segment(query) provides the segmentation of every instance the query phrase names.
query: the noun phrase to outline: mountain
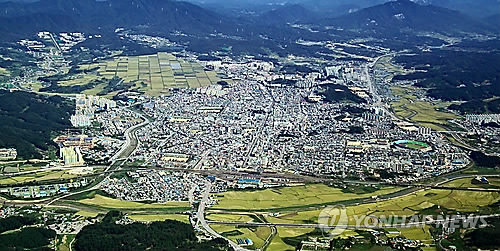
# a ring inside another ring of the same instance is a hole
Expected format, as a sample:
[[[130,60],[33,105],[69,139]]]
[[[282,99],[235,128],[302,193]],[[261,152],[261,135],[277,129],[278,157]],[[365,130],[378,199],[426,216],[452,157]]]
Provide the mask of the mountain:
[[[496,14],[491,16],[490,16],[483,19],[484,22],[492,27],[498,31],[496,32],[500,32],[500,14]]]
[[[317,19],[317,13],[313,12],[298,4],[290,5],[283,6],[264,13],[258,18],[259,23],[274,24],[282,24],[304,22],[309,22],[313,21]]]
[[[482,18],[496,14],[500,13],[500,2],[497,0],[411,0],[414,2],[423,5],[433,5],[450,9],[459,11],[465,14],[473,17]]]
[[[87,0],[42,0],[37,2],[29,3],[6,2],[0,4],[0,32],[13,36],[31,34],[36,31],[44,30],[55,31],[91,31],[112,30],[118,27],[133,27],[137,26],[153,28],[157,31],[165,32],[182,31],[190,34],[197,33],[207,34],[219,30],[233,30],[234,22],[228,22],[225,17],[190,3],[178,1],[164,0],[109,0],[105,1]]]
[[[486,33],[493,32],[491,28],[483,23],[453,10],[448,9],[431,5],[420,5],[408,0],[398,0],[371,7],[346,15],[325,20],[322,24],[344,29],[368,33],[376,35],[388,36],[405,33],[415,34],[415,32],[436,32],[446,34],[458,34],[466,32],[479,33]]]

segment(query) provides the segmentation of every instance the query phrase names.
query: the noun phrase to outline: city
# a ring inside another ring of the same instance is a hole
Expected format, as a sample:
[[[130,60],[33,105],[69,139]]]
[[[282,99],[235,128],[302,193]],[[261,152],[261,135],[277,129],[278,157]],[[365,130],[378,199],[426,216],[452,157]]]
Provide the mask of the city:
[[[357,3],[357,8],[331,18],[317,6],[342,9],[333,3],[282,4],[269,0],[251,6],[238,2],[232,10],[197,2],[143,0],[124,4],[115,0],[59,3],[43,0],[31,2],[0,3],[1,18],[10,19],[13,10],[45,20],[38,10],[45,3],[49,12],[71,14],[64,28],[58,30],[43,22],[38,26],[30,24],[0,41],[0,204],[0,250],[331,250],[496,250],[500,245],[497,234],[500,228],[500,117],[498,85],[498,64],[489,63],[499,55],[497,30],[450,7],[404,0],[382,2],[378,4]],[[135,20],[123,20],[117,13],[126,12]],[[442,21],[427,25],[439,15]],[[28,236],[34,241],[22,243]]]

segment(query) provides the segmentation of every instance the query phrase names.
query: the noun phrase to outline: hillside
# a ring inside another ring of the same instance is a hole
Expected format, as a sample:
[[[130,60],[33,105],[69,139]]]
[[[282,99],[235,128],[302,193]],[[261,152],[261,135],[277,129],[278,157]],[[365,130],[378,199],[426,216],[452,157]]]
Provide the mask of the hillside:
[[[49,146],[54,144],[50,137],[57,131],[63,130],[71,127],[69,118],[74,109],[72,105],[62,98],[57,96],[48,97],[40,96],[35,94],[22,92],[9,92],[0,90],[0,121],[0,148],[16,148],[18,151],[18,157],[25,159],[41,157],[40,150],[45,151],[49,150]]]
[[[399,0],[360,10],[350,14],[335,18],[325,20],[322,24],[339,28],[382,36],[389,36],[404,33],[415,34],[415,32],[436,32],[446,34],[475,33],[487,33],[492,32],[491,28],[483,23],[474,19],[468,17],[456,11],[431,5],[423,6],[407,0]]]
[[[281,7],[275,9],[264,13],[258,18],[260,23],[271,24],[284,24],[288,23],[309,22],[313,21],[317,18],[317,14],[311,11],[300,5],[294,4],[296,5],[288,5]]]
[[[118,27],[126,27],[130,28],[138,26],[145,28],[153,28],[159,32],[183,31],[190,34],[197,33],[207,34],[219,30],[232,30],[233,24],[217,14],[190,3],[177,1],[163,0],[110,0],[106,1],[84,0],[43,0],[33,3],[15,3],[9,2],[0,4],[0,31],[14,37],[18,35],[31,35],[35,31],[46,30],[58,32],[72,30],[97,32],[104,30],[113,30]]]

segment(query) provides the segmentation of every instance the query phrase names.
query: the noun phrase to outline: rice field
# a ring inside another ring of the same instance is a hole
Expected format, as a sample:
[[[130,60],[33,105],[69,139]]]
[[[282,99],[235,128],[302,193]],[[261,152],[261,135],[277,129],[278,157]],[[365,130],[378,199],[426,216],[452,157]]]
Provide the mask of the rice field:
[[[136,221],[145,222],[163,221],[168,220],[175,220],[186,223],[189,223],[189,217],[188,215],[174,214],[134,214],[127,216],[131,219]]]
[[[151,204],[129,201],[125,201],[117,199],[111,198],[96,194],[93,198],[89,198],[77,201],[80,203],[87,205],[96,206],[104,208],[113,209],[152,209],[173,208],[190,207],[190,204],[187,202],[178,202],[156,203],[151,203]]]
[[[213,207],[215,209],[264,210],[294,207],[306,207],[311,206],[324,205],[341,201],[364,198],[369,198],[373,196],[392,193],[400,190],[402,188],[384,187],[374,192],[362,194],[350,193],[345,193],[339,188],[335,188],[322,184],[311,184],[309,185],[269,189],[256,191],[234,191],[218,194],[218,204]]]
[[[91,69],[97,67],[97,76],[109,79],[116,77],[123,79],[125,83],[133,83],[137,89],[153,96],[168,94],[168,90],[174,88],[197,88],[217,83],[220,80],[215,72],[211,71],[205,71],[201,65],[178,58],[174,55],[169,53],[160,52],[156,54],[130,57],[119,56],[112,60],[101,62],[97,64],[81,66],[81,69]]]
[[[233,226],[223,225],[211,225],[212,229],[229,239],[236,242],[236,239],[241,239],[245,240],[247,238],[253,241],[253,245],[246,248],[253,249],[260,249],[264,245],[265,241],[271,233],[271,229],[268,227],[248,227],[250,228]],[[270,250],[275,250],[273,249],[267,249]]]

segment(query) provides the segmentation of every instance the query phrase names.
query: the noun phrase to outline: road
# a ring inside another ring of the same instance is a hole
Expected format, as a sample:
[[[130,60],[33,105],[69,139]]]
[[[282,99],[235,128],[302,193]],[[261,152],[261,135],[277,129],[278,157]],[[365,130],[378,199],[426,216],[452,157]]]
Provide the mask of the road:
[[[302,224],[280,223],[269,223],[247,222],[230,222],[212,221],[208,221],[207,224],[224,225],[240,226],[249,227],[285,227],[308,228],[328,228],[333,226],[331,225],[317,224]],[[383,224],[383,228],[406,228],[419,226],[426,225],[433,225],[439,223],[444,224],[454,222],[461,222],[467,219],[470,216],[464,215],[455,218],[430,220],[405,222],[406,223],[388,224]],[[342,224],[340,225],[333,225],[335,227],[350,229],[365,229],[368,227],[364,226],[348,225]],[[484,218],[482,219],[495,218],[500,217],[500,214],[493,214],[489,215],[472,215],[475,217]]]
[[[241,247],[235,243],[231,240],[221,235],[212,229],[207,222],[205,218],[205,210],[206,206],[210,199],[211,183],[207,181],[203,196],[198,207],[197,216],[198,220],[196,224],[197,226],[200,225],[213,237],[225,239],[234,250],[239,251],[247,251],[247,249]]]

